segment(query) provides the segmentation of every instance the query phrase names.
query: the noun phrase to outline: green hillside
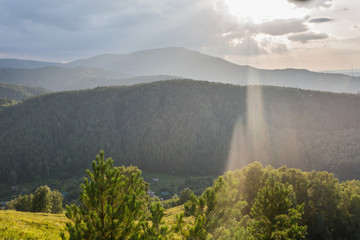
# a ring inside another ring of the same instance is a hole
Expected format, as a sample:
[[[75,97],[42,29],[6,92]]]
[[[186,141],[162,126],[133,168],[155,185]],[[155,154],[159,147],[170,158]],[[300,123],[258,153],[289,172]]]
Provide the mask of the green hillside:
[[[111,87],[80,91],[54,93],[27,100],[12,107],[7,108],[0,113],[0,183],[7,183],[10,170],[17,172],[17,181],[45,178],[49,176],[65,178],[80,173],[89,168],[94,155],[101,149],[114,158],[116,165],[136,165],[145,172],[163,172],[173,174],[192,174],[201,175],[220,174],[228,168],[241,167],[256,160],[277,167],[285,164],[290,167],[296,167],[305,170],[315,169],[332,171],[341,179],[359,178],[360,156],[360,95],[339,94],[273,87],[245,87],[187,80],[175,80],[125,87]]]
[[[55,239],[61,239],[59,234],[65,230],[65,224],[68,220],[64,214],[31,213],[25,212],[18,212],[10,210],[0,210],[0,239],[46,239],[50,240]]]
[[[22,101],[23,100],[31,97],[48,93],[50,93],[50,91],[46,89],[38,87],[32,87],[21,85],[10,84],[4,83],[0,83],[0,98],[4,98],[11,99],[18,101]]]

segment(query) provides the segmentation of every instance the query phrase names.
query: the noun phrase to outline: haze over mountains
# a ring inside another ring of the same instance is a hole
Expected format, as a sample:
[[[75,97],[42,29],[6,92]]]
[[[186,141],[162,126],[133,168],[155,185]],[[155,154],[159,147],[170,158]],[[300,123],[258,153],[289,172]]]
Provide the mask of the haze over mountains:
[[[220,58],[210,56],[182,48],[173,47],[132,52],[128,54],[105,54],[86,59],[77,60],[66,64],[4,59],[0,60],[0,82],[16,84],[22,84],[30,86],[43,87],[53,91],[84,89],[100,86],[119,85],[127,85],[179,78],[185,78],[243,85],[268,85],[325,91],[355,93],[360,92],[360,78],[341,74],[320,73],[297,69],[271,70],[262,70],[247,66],[236,65]]]
[[[0,82],[11,84],[19,84],[34,87],[40,87],[48,89],[52,91],[62,91],[86,89],[102,86],[123,85],[129,85],[139,83],[178,78],[180,77],[166,76],[143,76],[133,77],[117,72],[98,68],[80,67],[74,67],[70,68],[66,67],[50,66],[34,69],[0,68]]]

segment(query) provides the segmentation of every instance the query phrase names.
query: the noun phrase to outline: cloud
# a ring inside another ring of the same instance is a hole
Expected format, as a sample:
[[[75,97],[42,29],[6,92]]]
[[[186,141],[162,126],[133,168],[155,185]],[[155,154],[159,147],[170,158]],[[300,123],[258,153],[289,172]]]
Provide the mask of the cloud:
[[[258,32],[268,34],[274,36],[284,35],[290,33],[296,33],[303,32],[308,30],[308,27],[303,23],[305,19],[278,19],[276,20],[275,20],[264,22],[258,25],[257,26],[257,30]]]
[[[289,49],[287,48],[286,44],[277,44],[271,48],[271,52],[277,54],[282,54],[288,52]]]
[[[125,53],[143,49],[174,46],[179,46],[194,50],[201,50],[209,54],[220,56],[227,54],[250,55],[265,55],[271,53],[282,53],[288,51],[286,36],[290,33],[289,40],[304,42],[325,36],[320,34],[309,36],[308,32],[314,25],[307,22],[326,21],[321,18],[314,18],[309,21],[309,17],[301,18],[279,19],[269,20],[260,22],[232,14],[226,0],[184,0],[180,1],[158,0],[154,1],[134,0],[81,0],[73,1],[69,0],[57,1],[35,0],[0,0],[0,54],[19,56],[40,56],[44,59],[65,61],[93,56],[104,53]],[[316,0],[312,1],[297,1],[296,6],[302,2],[308,6],[326,6],[333,1],[325,0]],[[310,13],[309,9],[296,9],[300,12]]]
[[[243,37],[247,35],[268,34],[266,35],[277,36],[285,35],[291,33],[297,33],[304,32],[308,30],[308,26],[304,22],[309,18],[305,17],[307,18],[299,19],[294,18],[290,19],[275,19],[270,21],[266,21],[258,23],[255,23],[251,21],[247,21],[238,23],[235,28],[232,29],[226,36],[231,39],[232,38],[238,38],[239,36]]]
[[[309,22],[312,23],[323,23],[333,21],[333,19],[329,18],[312,18],[314,19],[310,19]]]
[[[293,4],[298,7],[305,8],[310,8],[308,9],[321,7],[328,8],[332,6],[332,0],[288,0],[288,2]]]
[[[292,34],[288,36],[288,39],[294,42],[296,42],[307,43],[308,41],[315,40],[325,39],[329,37],[326,33],[319,33],[311,32],[308,32],[304,33]]]
[[[109,0],[105,1],[91,0],[66,1],[21,0],[17,1],[9,0],[3,0],[0,9],[0,53],[14,53],[18,51],[31,55],[44,55],[50,57],[57,56],[66,60],[70,57],[86,57],[106,52],[129,52],[134,50],[169,46],[182,46],[195,49],[205,45],[213,46],[223,44],[227,40],[222,34],[238,28],[238,20],[229,13],[224,2],[213,0],[199,0],[195,2],[190,0],[176,1],[159,0],[155,1],[131,0]],[[235,37],[240,37],[244,33],[238,30]]]
[[[267,52],[256,40],[255,36],[262,33],[274,36],[303,32],[308,30],[302,19],[275,20],[255,23],[248,19],[241,19],[231,14],[228,6],[224,0],[188,0],[176,1],[160,0],[154,1],[132,0],[109,0],[105,1],[91,0],[65,1],[20,0],[15,3],[13,0],[3,0],[0,9],[0,53],[16,55],[20,52],[33,56],[39,55],[49,59],[71,60],[75,58],[82,58],[104,53],[122,53],[145,49],[172,46],[180,46],[192,49],[220,49],[224,46],[230,50],[234,50],[241,54],[263,54]]]
[[[244,38],[239,41],[235,41],[232,49],[230,50],[236,54],[244,56],[249,56],[265,54],[269,53],[256,41],[256,40],[251,37],[248,37]]]

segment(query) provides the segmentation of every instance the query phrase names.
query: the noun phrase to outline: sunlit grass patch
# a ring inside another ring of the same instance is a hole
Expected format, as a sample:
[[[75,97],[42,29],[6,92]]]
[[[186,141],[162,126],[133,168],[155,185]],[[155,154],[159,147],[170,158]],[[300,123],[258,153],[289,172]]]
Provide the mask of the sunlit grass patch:
[[[64,231],[66,222],[69,221],[64,214],[57,214],[37,213],[23,212],[8,210],[0,210],[0,239],[5,240],[32,239],[47,239],[51,240],[60,239],[60,233]],[[171,226],[176,223],[176,215],[183,212],[183,205],[165,210],[164,223],[166,225]],[[184,218],[185,222],[189,221],[190,217]]]
[[[2,210],[0,213],[0,239],[60,239],[60,233],[64,231],[65,227],[65,223],[68,221],[64,214],[57,214],[35,213],[21,212],[6,210],[7,211]]]

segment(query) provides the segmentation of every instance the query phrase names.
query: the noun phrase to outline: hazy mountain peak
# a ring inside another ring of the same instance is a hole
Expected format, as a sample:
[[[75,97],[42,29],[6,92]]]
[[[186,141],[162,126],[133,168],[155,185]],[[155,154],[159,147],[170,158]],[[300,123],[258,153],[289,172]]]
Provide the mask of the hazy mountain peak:
[[[86,74],[92,83],[91,86],[100,86],[103,84],[107,85],[110,83],[107,79],[121,78],[125,75],[129,77],[142,76],[175,76],[192,79],[243,85],[268,85],[301,88],[306,89],[326,91],[356,93],[360,91],[360,78],[352,77],[344,75],[312,72],[304,69],[292,69],[263,70],[247,66],[243,66],[232,63],[220,58],[211,56],[181,47],[168,47],[162,48],[143,50],[125,54],[104,54],[85,59],[77,60],[61,66],[72,68],[67,71],[65,67],[61,72],[74,71],[73,67],[80,67],[98,69],[97,71],[90,70],[90,74]],[[64,89],[70,89],[69,86],[73,84],[68,81],[71,78],[58,76],[58,79],[63,78],[63,82],[67,82],[67,86],[58,86],[54,88],[48,86],[39,85],[53,90]],[[81,89],[87,87],[81,87],[85,81],[75,78],[72,80],[77,82],[75,89]],[[0,82],[10,82],[5,80],[0,77]],[[22,82],[16,82],[24,84],[29,81],[25,80]],[[111,82],[117,86],[119,82]],[[84,71],[81,72],[80,76],[84,76]],[[95,78],[104,78],[100,81]],[[105,73],[110,70],[113,73]],[[76,77],[80,74],[72,74]],[[163,79],[156,78],[158,81]]]

